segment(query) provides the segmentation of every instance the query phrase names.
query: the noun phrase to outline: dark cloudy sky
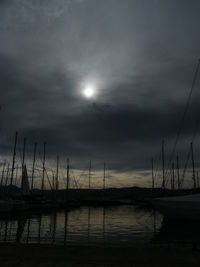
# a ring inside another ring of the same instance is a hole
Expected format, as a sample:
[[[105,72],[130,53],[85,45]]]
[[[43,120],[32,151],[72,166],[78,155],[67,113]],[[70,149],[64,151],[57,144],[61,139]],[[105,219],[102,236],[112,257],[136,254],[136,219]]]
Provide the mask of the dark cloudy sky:
[[[2,107],[1,116],[1,153],[10,148],[15,130],[20,132],[21,137],[26,136],[29,143],[47,141],[48,156],[52,157],[58,153],[64,157],[68,156],[74,160],[77,168],[86,165],[88,160],[92,159],[100,164],[106,159],[110,168],[117,171],[128,170],[145,170],[149,168],[149,157],[159,155],[161,140],[165,138],[169,152],[174,141],[180,119],[184,109],[195,68],[200,54],[200,2],[195,0],[11,0],[0,0],[0,98]],[[198,78],[192,101],[189,118],[182,132],[182,139],[177,147],[183,158],[192,135],[194,127],[193,119],[197,117],[199,110],[199,78]],[[96,95],[90,99],[86,99],[81,92],[85,84],[92,84],[96,89]]]

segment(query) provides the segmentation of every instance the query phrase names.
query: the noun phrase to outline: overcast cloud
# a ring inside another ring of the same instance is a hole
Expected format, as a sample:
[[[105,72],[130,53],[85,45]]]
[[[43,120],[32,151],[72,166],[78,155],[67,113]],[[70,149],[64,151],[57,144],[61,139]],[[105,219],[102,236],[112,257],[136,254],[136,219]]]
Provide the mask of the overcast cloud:
[[[92,159],[98,162],[107,161],[113,170],[149,169],[149,158],[159,153],[161,141],[163,137],[169,145],[168,152],[170,152],[185,105],[198,59],[200,55],[200,19],[199,15],[200,5],[199,0],[150,0],[42,0],[9,0],[0,2],[0,96],[2,108],[1,115],[1,148],[2,152],[10,148],[11,141],[16,130],[20,132],[21,137],[26,136],[29,143],[47,141],[49,158],[59,153],[63,156],[69,156],[73,158],[77,165],[81,167],[84,160]],[[200,109],[199,80],[198,76],[189,115],[182,133],[182,139],[178,147],[179,152],[185,153],[192,136]],[[83,86],[88,83],[93,84],[97,89],[96,96],[91,99],[84,98],[82,94]]]

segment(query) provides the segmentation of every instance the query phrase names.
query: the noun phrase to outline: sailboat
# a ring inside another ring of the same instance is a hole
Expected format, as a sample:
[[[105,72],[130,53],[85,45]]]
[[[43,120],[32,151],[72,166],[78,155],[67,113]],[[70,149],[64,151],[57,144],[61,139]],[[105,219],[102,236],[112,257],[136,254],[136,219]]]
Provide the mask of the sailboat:
[[[24,196],[26,196],[30,195],[30,190],[27,171],[26,165],[24,165],[22,175],[21,188],[23,197]]]
[[[175,220],[189,221],[200,220],[200,194],[191,194],[189,195],[169,197],[156,198],[152,200],[152,204],[154,208],[158,210],[163,214],[166,219]],[[177,144],[181,131],[189,106],[194,88],[197,80],[200,67],[200,60],[199,58],[196,70],[194,76],[192,84],[183,115],[174,146],[172,156],[176,148]],[[193,178],[194,186],[194,190],[196,190],[195,169],[193,149],[193,142],[197,134],[198,123],[195,128],[195,132],[193,134],[192,141],[190,144],[190,150],[188,155],[191,155],[192,164]],[[163,169],[162,167],[163,175],[163,184],[162,186],[165,190],[165,181],[164,158],[164,144],[162,147],[162,161]],[[184,168],[183,178],[184,178],[185,170]],[[180,188],[180,183],[178,182],[179,190]],[[199,123],[199,118],[196,122]],[[198,178],[197,179],[197,183],[199,183]],[[184,166],[187,167],[187,164]],[[178,169],[179,172],[179,166]]]
[[[193,221],[200,220],[200,194],[191,194],[191,195],[168,197],[156,198],[152,200],[153,207],[162,213],[166,219],[172,220]]]
[[[25,200],[21,199],[7,199],[5,200],[0,200],[0,212],[5,212],[20,211],[28,209],[28,204]],[[30,191],[28,177],[26,165],[24,165],[22,173],[22,177],[21,186],[22,197],[26,197],[30,195]]]

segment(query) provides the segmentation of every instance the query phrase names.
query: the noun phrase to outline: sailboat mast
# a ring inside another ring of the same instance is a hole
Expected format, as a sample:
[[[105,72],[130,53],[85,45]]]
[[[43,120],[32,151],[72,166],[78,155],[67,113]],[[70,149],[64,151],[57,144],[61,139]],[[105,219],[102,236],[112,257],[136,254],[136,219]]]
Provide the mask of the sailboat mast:
[[[154,178],[154,162],[153,157],[151,161],[152,175],[152,192],[154,188],[154,181],[155,183]]]
[[[3,186],[4,175],[5,171],[6,163],[6,159],[3,164],[3,166],[2,173],[0,186]]]
[[[165,148],[164,139],[162,142],[162,173],[163,175],[162,188],[165,189]]]
[[[197,186],[198,190],[199,188],[199,172],[197,170],[196,174]]]
[[[46,142],[44,142],[43,145],[43,167],[42,178],[42,182],[41,189],[43,193],[44,191],[44,181],[45,169],[45,165],[46,151]]]
[[[22,161],[22,173],[23,171],[25,159],[25,155],[26,145],[26,138],[24,138],[23,146],[23,150]]]
[[[89,172],[88,176],[89,182],[89,189],[91,189],[91,159],[89,162]]]
[[[196,182],[195,173],[194,158],[193,145],[192,141],[190,144],[191,148],[192,163],[193,175],[192,176],[194,189],[196,189]]]
[[[179,165],[179,158],[178,154],[176,158],[177,168],[177,174],[178,186],[178,190],[180,190],[180,178]]]
[[[34,177],[35,167],[36,153],[37,143],[34,143],[34,147],[33,160],[32,170],[31,183],[31,193],[33,189],[33,181]]]
[[[26,143],[26,138],[24,138],[23,147],[22,163],[22,174],[21,185],[21,189],[23,185],[23,179],[24,167],[25,157]]]
[[[12,187],[13,182],[13,178],[15,165],[16,150],[16,149],[18,134],[18,132],[16,132],[15,137],[14,147],[13,154],[12,168],[11,173],[11,179],[10,184]]]
[[[58,190],[58,186],[59,174],[59,155],[57,155],[57,161],[56,174],[56,192]]]
[[[9,168],[10,164],[8,163],[7,167],[7,171],[6,176],[5,186],[7,186],[9,175]]]
[[[53,190],[55,190],[55,178],[53,170],[52,172],[52,180]]]
[[[174,190],[174,182],[175,178],[174,167],[174,163],[172,163],[172,171],[171,184],[171,189]]]
[[[105,190],[105,186],[106,174],[106,163],[104,161],[104,167],[103,180],[103,190]]]
[[[18,174],[18,164],[16,167],[15,181],[15,186],[17,186]]]
[[[69,189],[70,183],[69,178],[70,180],[69,173],[69,157],[67,160],[67,187],[66,185],[67,192]]]

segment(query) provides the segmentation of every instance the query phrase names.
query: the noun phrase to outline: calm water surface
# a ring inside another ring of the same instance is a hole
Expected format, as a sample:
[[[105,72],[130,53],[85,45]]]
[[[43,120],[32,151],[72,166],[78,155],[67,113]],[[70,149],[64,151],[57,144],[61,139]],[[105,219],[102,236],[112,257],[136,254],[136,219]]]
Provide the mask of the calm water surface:
[[[161,215],[152,211],[140,210],[133,206],[120,206],[116,207],[83,207],[66,212],[67,211],[59,211],[55,212],[38,214],[39,213],[26,214],[22,214],[12,218],[0,218],[0,242],[37,243],[75,245],[99,244],[106,245],[104,244],[121,245],[129,245],[139,243],[150,243],[155,236],[157,231],[161,227],[162,219]]]

